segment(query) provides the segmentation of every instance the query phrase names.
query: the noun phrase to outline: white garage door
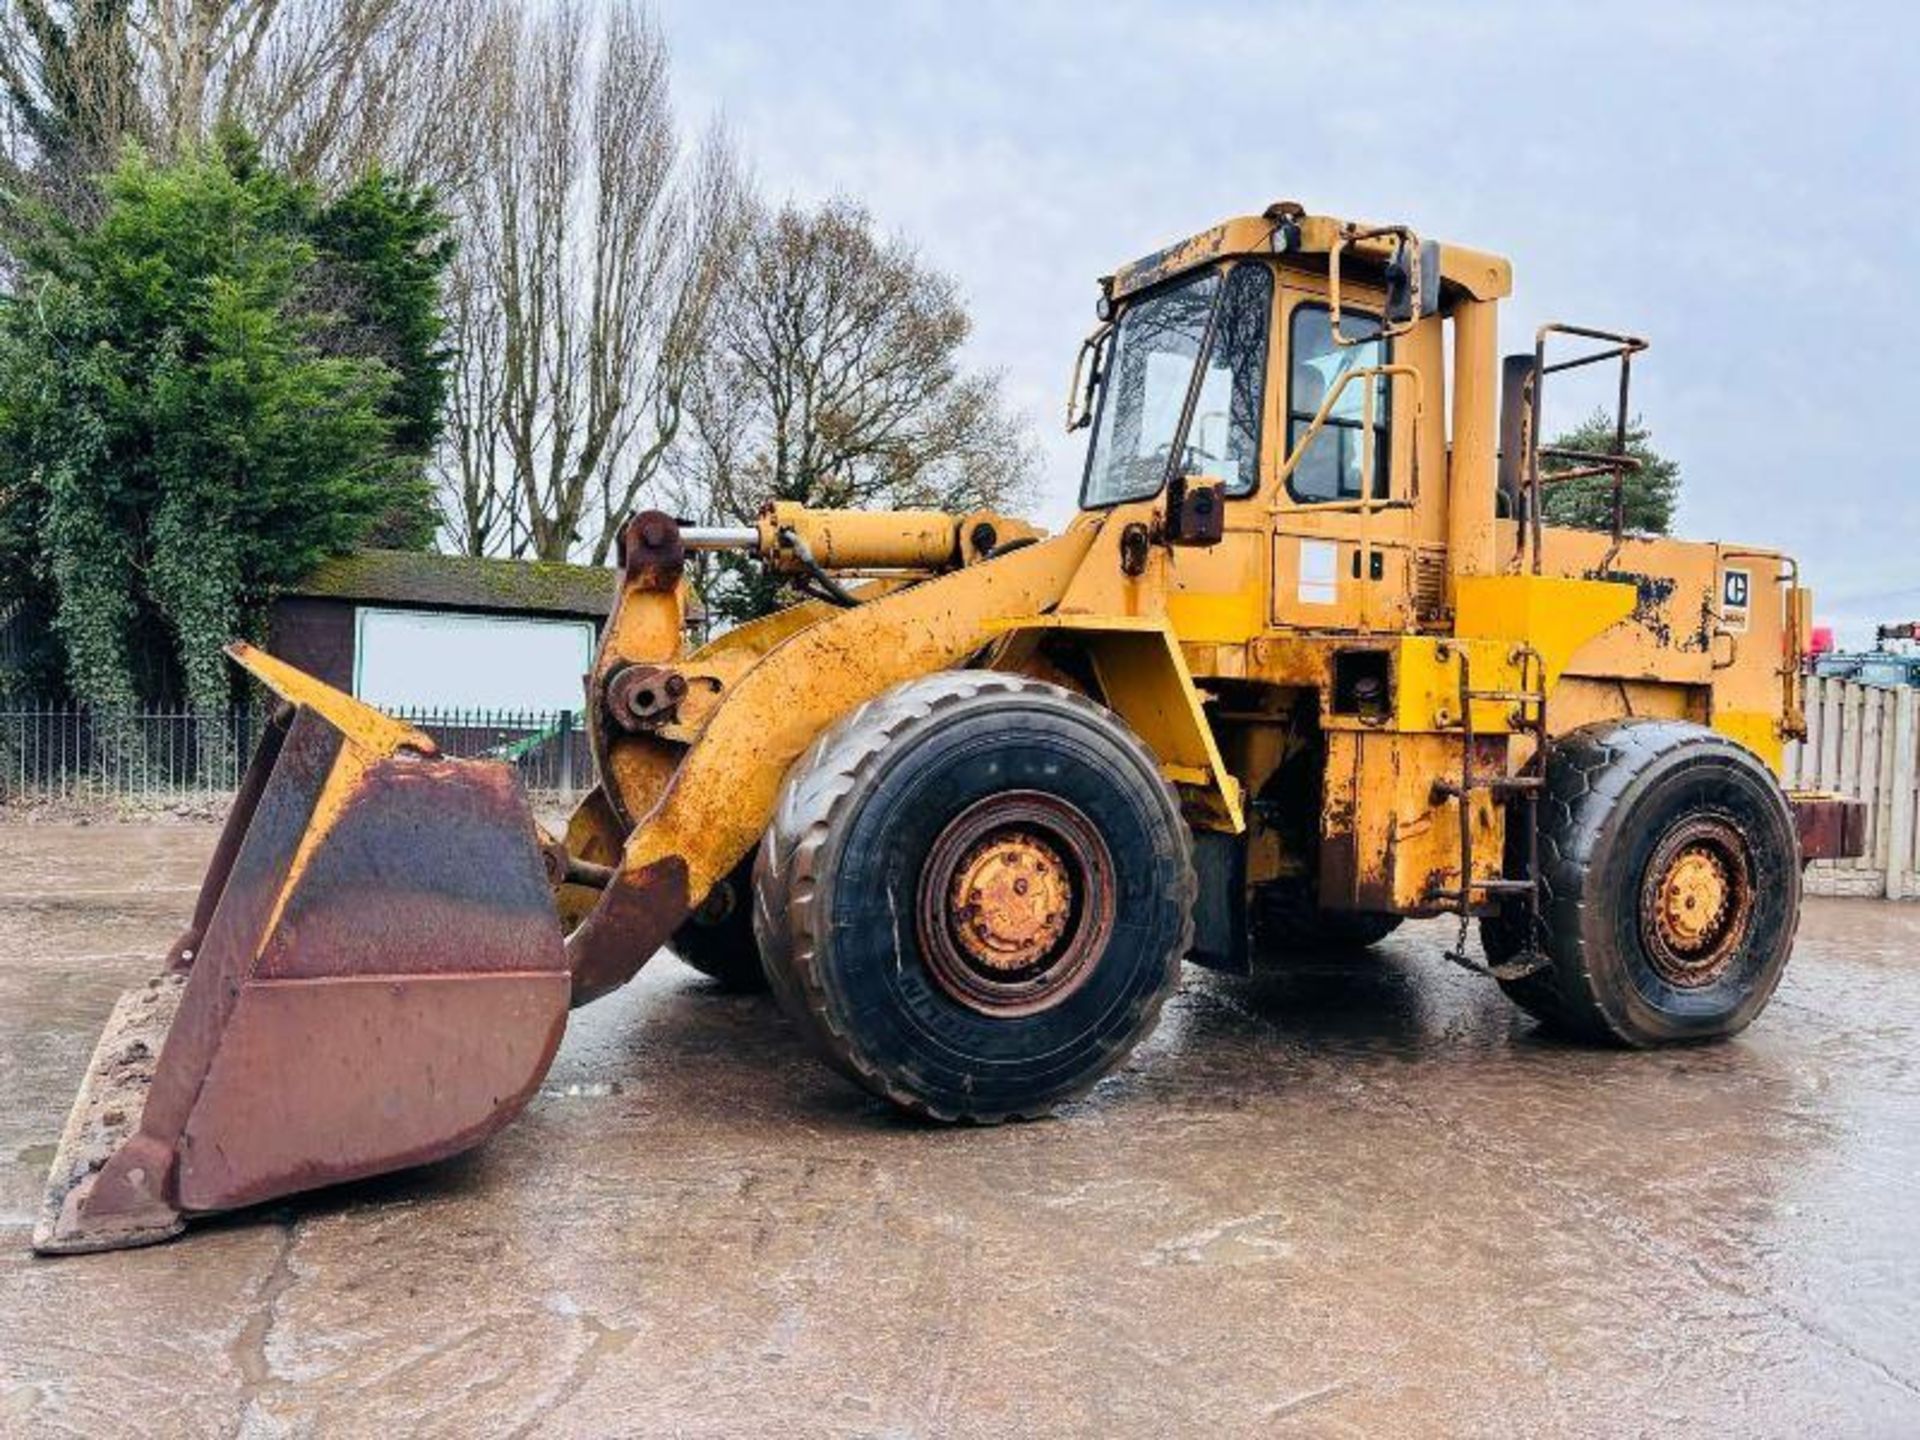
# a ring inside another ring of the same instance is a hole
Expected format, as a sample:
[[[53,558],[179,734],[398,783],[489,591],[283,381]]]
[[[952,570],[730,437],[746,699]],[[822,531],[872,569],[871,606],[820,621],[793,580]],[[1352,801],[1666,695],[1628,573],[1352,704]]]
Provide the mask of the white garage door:
[[[578,711],[583,703],[582,678],[590,666],[595,639],[594,627],[584,622],[362,608],[358,609],[354,693],[378,707],[437,711],[455,709]]]

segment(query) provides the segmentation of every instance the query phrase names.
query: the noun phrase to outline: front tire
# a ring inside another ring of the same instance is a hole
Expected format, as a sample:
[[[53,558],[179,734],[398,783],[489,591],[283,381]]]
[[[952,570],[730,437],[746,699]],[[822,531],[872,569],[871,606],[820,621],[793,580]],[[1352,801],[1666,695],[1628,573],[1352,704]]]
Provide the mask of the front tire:
[[[898,686],[828,729],[791,771],[756,865],[754,913],[764,965],[781,1004],[834,1067],[905,1110],[931,1119],[987,1122],[1040,1114],[1093,1086],[1151,1030],[1191,941],[1195,882],[1189,832],[1149,750],[1112,714],[1082,695],[1022,677],[972,671],[941,674]]]
[[[1744,1029],[1763,1010],[1781,979],[1797,929],[1801,890],[1798,842],[1790,808],[1774,776],[1751,752],[1703,727],[1679,721],[1617,720],[1584,727],[1552,742],[1541,814],[1541,864],[1545,884],[1541,946],[1550,964],[1540,972],[1501,984],[1511,998],[1544,1022],[1581,1038],[1638,1047],[1724,1038]],[[1483,943],[1493,960],[1511,959],[1522,947],[1524,923],[1512,912],[1482,924]]]

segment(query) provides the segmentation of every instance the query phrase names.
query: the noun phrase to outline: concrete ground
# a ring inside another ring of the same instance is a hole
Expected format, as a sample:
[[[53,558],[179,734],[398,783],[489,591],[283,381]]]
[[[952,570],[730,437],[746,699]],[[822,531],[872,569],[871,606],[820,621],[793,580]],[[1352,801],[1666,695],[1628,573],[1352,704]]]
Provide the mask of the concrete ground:
[[[199,1227],[159,1249],[46,1261],[27,1255],[29,1221],[72,1090],[115,993],[147,972],[184,917],[214,832],[209,826],[0,825],[0,1433],[834,1435],[1563,1433],[1914,1434],[1920,1423],[1920,910],[1847,900],[1809,902],[1797,959],[1769,1013],[1741,1041],[1711,1049],[1628,1055],[1567,1048],[1542,1038],[1487,983],[1443,963],[1444,925],[1409,926],[1371,958],[1243,982],[1191,972],[1157,1033],[1126,1070],[1057,1120],[976,1132],[904,1124],[813,1062],[766,999],[725,997],[671,958],[577,1017],[546,1087],[527,1115],[473,1157]]]

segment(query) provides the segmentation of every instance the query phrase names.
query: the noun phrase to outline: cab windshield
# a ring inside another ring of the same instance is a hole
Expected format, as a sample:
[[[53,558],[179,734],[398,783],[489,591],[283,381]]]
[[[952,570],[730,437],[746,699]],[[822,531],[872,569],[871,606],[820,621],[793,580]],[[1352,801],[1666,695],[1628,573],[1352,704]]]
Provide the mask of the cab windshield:
[[[1090,446],[1082,507],[1097,508],[1155,496],[1170,472],[1218,477],[1231,495],[1251,493],[1257,486],[1259,425],[1264,384],[1267,325],[1273,294],[1272,273],[1264,264],[1240,264],[1225,276],[1218,270],[1206,270],[1130,305],[1119,320],[1106,366],[1098,423]],[[1203,348],[1208,350],[1185,437],[1179,433]]]

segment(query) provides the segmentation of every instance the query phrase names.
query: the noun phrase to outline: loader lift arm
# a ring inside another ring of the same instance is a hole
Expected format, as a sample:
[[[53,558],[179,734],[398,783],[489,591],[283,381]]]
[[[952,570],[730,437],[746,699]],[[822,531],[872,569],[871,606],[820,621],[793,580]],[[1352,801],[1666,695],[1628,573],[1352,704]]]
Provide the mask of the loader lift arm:
[[[1085,526],[1052,539],[1031,543],[849,609],[835,610],[777,643],[731,683],[692,743],[674,759],[663,789],[626,838],[615,873],[567,943],[576,1003],[585,1003],[625,983],[721,878],[749,852],[766,826],[786,770],[827,724],[903,681],[953,666],[992,641],[1007,618],[1044,613],[1056,603],[1087,553],[1095,531]],[[653,577],[646,583],[628,582],[627,603],[678,612],[678,561],[635,546],[626,567]],[[629,758],[613,762],[614,773],[660,772],[668,741],[641,731],[621,738]],[[603,655],[595,676],[649,660]],[[661,622],[632,629],[664,637],[671,627]],[[645,748],[653,763],[639,762],[632,752]]]

